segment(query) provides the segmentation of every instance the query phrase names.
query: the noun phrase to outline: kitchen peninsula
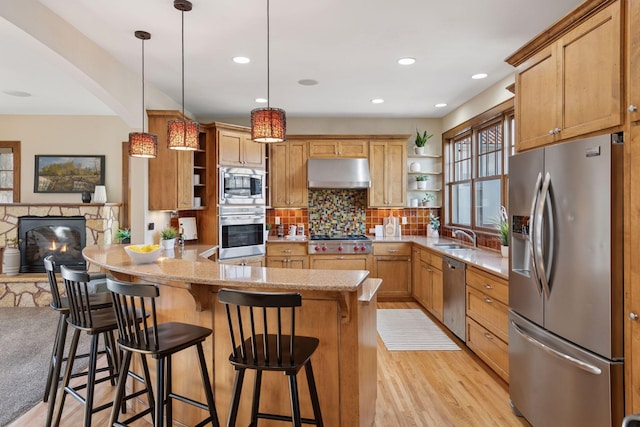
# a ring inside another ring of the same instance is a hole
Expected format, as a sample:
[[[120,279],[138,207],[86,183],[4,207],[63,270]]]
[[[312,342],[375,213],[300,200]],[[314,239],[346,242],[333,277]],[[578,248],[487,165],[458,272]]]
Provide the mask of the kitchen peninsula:
[[[262,268],[221,264],[207,259],[213,252],[211,246],[193,245],[167,252],[152,264],[133,264],[121,245],[87,246],[82,253],[92,268],[99,267],[120,280],[160,284],[160,297],[157,301],[159,322],[178,321],[201,325],[213,329],[214,333],[205,343],[205,352],[209,364],[220,421],[226,420],[233,382],[234,372],[227,359],[231,351],[225,309],[217,300],[217,291],[221,288],[239,288],[254,291],[287,292],[296,291],[302,293],[303,303],[298,310],[296,332],[301,335],[313,336],[320,339],[320,346],[312,358],[324,423],[330,426],[373,426],[375,417],[376,385],[376,293],[381,281],[377,279],[368,279],[369,272],[364,270],[348,271]],[[289,413],[288,384],[283,374],[264,373],[261,411]],[[174,356],[174,391],[202,401],[200,379],[191,372],[195,356],[189,352]],[[201,414],[193,414],[193,409],[175,405],[173,417],[186,425],[193,425]],[[251,388],[246,385],[239,413],[239,425],[247,425],[250,412]],[[306,385],[300,385],[301,409],[304,417],[312,413]],[[251,378],[247,378],[244,384],[252,384]]]

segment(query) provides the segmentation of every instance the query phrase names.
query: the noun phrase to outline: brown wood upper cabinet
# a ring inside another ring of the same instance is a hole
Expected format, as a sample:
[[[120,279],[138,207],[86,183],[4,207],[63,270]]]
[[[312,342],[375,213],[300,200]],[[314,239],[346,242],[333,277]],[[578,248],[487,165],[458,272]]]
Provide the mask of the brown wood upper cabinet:
[[[256,169],[264,169],[266,161],[265,156],[265,144],[255,142],[251,140],[250,129],[238,126],[218,124],[216,122],[216,138],[218,149],[218,165],[223,166],[238,166]]]
[[[628,54],[627,103],[627,111],[631,122],[640,121],[640,77],[640,47],[640,1],[636,0],[629,0],[627,12],[627,32]]]
[[[364,139],[345,140],[341,139],[315,139],[313,140],[309,140],[309,158],[339,158],[343,157],[360,158],[368,158],[368,140]]]
[[[149,159],[148,166],[148,181],[149,185],[148,198],[148,210],[184,210],[193,208],[194,189],[193,185],[194,163],[194,156],[192,151],[171,150],[167,146],[167,129],[168,121],[175,120],[182,118],[181,112],[176,111],[147,110],[149,121],[149,132],[158,135],[158,151],[156,159]]]
[[[621,125],[623,118],[622,74],[623,69],[621,4],[618,0],[582,20],[571,21],[580,23],[574,27],[569,27],[550,43],[543,44],[537,38],[521,50],[527,53],[518,52],[506,61],[518,68],[516,78],[516,150],[521,151]]]
[[[307,173],[307,143],[304,141],[294,141],[275,144],[270,144],[269,159],[270,203],[271,207],[278,208],[308,208]]]
[[[369,206],[386,208],[393,207],[405,207],[407,195],[406,164],[407,138],[386,141],[380,140],[374,140],[370,142],[369,153],[369,164],[371,179],[371,187],[369,190]]]

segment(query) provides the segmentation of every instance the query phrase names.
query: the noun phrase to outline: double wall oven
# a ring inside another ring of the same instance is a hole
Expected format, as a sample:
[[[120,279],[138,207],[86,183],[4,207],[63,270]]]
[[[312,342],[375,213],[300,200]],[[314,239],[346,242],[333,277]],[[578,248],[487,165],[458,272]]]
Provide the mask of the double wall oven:
[[[219,209],[219,256],[221,260],[252,256],[263,256],[266,252],[266,233],[265,229],[266,213],[264,192],[265,186],[265,171],[243,168],[229,168],[221,167],[220,172]]]

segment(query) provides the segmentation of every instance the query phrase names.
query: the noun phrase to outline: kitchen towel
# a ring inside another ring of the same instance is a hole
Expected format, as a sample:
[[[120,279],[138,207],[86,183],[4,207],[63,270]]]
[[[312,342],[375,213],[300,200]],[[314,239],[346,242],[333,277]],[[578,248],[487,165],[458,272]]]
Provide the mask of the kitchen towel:
[[[460,350],[456,343],[449,338],[441,329],[419,309],[377,309],[377,330],[385,345],[389,351],[407,350],[411,351],[424,350]]]

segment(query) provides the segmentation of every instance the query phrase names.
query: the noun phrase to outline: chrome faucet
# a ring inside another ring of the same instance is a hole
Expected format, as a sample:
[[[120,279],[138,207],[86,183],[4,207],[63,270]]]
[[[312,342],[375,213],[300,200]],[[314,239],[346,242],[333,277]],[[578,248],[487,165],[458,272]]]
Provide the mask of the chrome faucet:
[[[472,242],[474,247],[477,247],[477,236],[475,232],[471,230],[467,230],[467,231],[460,229],[453,229],[452,233],[454,237],[456,237],[460,234],[466,236]]]

